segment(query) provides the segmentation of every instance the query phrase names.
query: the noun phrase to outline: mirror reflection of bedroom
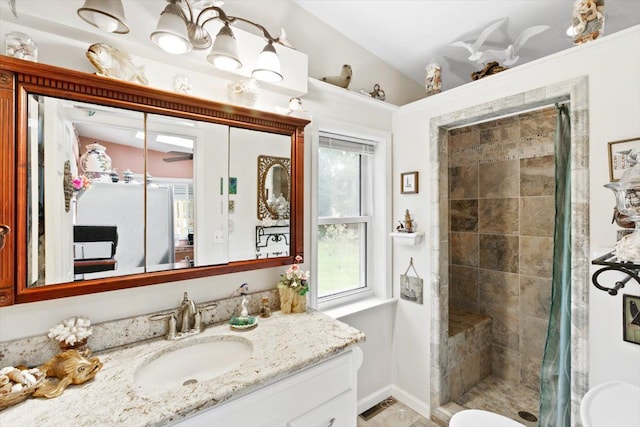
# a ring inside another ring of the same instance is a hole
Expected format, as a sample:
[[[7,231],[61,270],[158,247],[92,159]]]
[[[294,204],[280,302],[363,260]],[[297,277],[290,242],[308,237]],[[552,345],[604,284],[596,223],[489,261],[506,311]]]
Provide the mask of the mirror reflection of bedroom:
[[[29,136],[29,158],[33,179],[30,185],[37,186],[37,191],[32,191],[32,214],[30,218],[30,282],[33,286],[193,266],[194,254],[194,180],[193,151],[196,138],[189,130],[197,126],[187,120],[182,120],[119,109],[34,95],[30,95],[29,112],[31,118]],[[47,253],[61,254],[54,263]],[[180,126],[187,130],[181,135]],[[147,131],[145,141],[145,118]]]

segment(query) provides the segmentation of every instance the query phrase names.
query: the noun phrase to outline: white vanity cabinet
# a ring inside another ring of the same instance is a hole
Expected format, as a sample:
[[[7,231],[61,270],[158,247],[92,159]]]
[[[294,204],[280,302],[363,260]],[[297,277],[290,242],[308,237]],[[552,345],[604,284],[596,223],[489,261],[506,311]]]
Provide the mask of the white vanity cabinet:
[[[283,379],[265,386],[248,394],[180,421],[174,425],[184,427],[199,427],[203,426],[214,427],[355,427],[357,423],[357,371],[362,361],[362,353],[359,347],[354,346],[344,353],[293,374]]]

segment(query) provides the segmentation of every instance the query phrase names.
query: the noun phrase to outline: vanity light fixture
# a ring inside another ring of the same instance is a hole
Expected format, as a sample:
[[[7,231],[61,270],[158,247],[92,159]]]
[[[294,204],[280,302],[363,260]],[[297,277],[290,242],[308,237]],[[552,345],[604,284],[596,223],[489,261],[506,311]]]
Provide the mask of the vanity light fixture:
[[[239,56],[237,41],[230,26],[239,22],[248,24],[258,30],[267,43],[259,57],[252,75],[256,79],[272,83],[280,82],[283,78],[280,67],[280,62],[273,43],[280,43],[287,46],[283,36],[273,37],[264,26],[240,17],[228,15],[218,6],[221,2],[215,2],[211,5],[205,7],[196,15],[192,6],[188,0],[168,0],[168,4],[162,13],[156,29],[151,35],[151,40],[159,47],[167,52],[177,54],[187,53],[193,49],[200,50],[212,49],[206,59],[217,68],[228,71],[242,68],[242,63]],[[218,33],[214,41],[204,25],[213,20],[219,20],[224,24]]]
[[[123,6],[121,0],[86,0],[81,8],[76,11],[79,17],[88,23],[106,32],[121,34],[125,34],[129,32],[129,28],[125,22],[125,18]]]

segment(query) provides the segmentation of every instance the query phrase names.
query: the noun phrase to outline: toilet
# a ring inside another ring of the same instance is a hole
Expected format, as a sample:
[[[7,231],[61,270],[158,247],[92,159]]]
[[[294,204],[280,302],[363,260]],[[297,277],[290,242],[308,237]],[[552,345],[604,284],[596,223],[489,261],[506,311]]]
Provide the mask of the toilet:
[[[483,410],[471,409],[463,410],[453,415],[449,423],[449,427],[526,427],[525,425],[504,416]]]

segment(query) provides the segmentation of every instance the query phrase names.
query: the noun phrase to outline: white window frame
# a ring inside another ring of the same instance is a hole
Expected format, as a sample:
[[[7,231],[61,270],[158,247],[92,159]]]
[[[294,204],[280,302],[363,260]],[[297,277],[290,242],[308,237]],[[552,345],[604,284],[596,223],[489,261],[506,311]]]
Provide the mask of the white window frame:
[[[328,119],[315,117],[311,125],[310,139],[310,177],[311,185],[309,209],[310,233],[310,247],[308,252],[311,256],[305,261],[310,262],[311,279],[310,294],[310,305],[321,310],[325,310],[371,298],[390,298],[392,294],[391,265],[391,242],[389,234],[393,224],[391,220],[392,198],[391,151],[391,133],[385,131]],[[320,131],[343,136],[372,141],[376,144],[376,154],[369,160],[373,163],[372,192],[364,191],[372,196],[372,214],[358,217],[338,218],[332,219],[335,223],[362,222],[363,217],[366,217],[366,234],[367,256],[366,267],[367,287],[338,293],[319,298],[317,286],[318,280],[318,227],[320,223],[318,216],[318,152]]]

